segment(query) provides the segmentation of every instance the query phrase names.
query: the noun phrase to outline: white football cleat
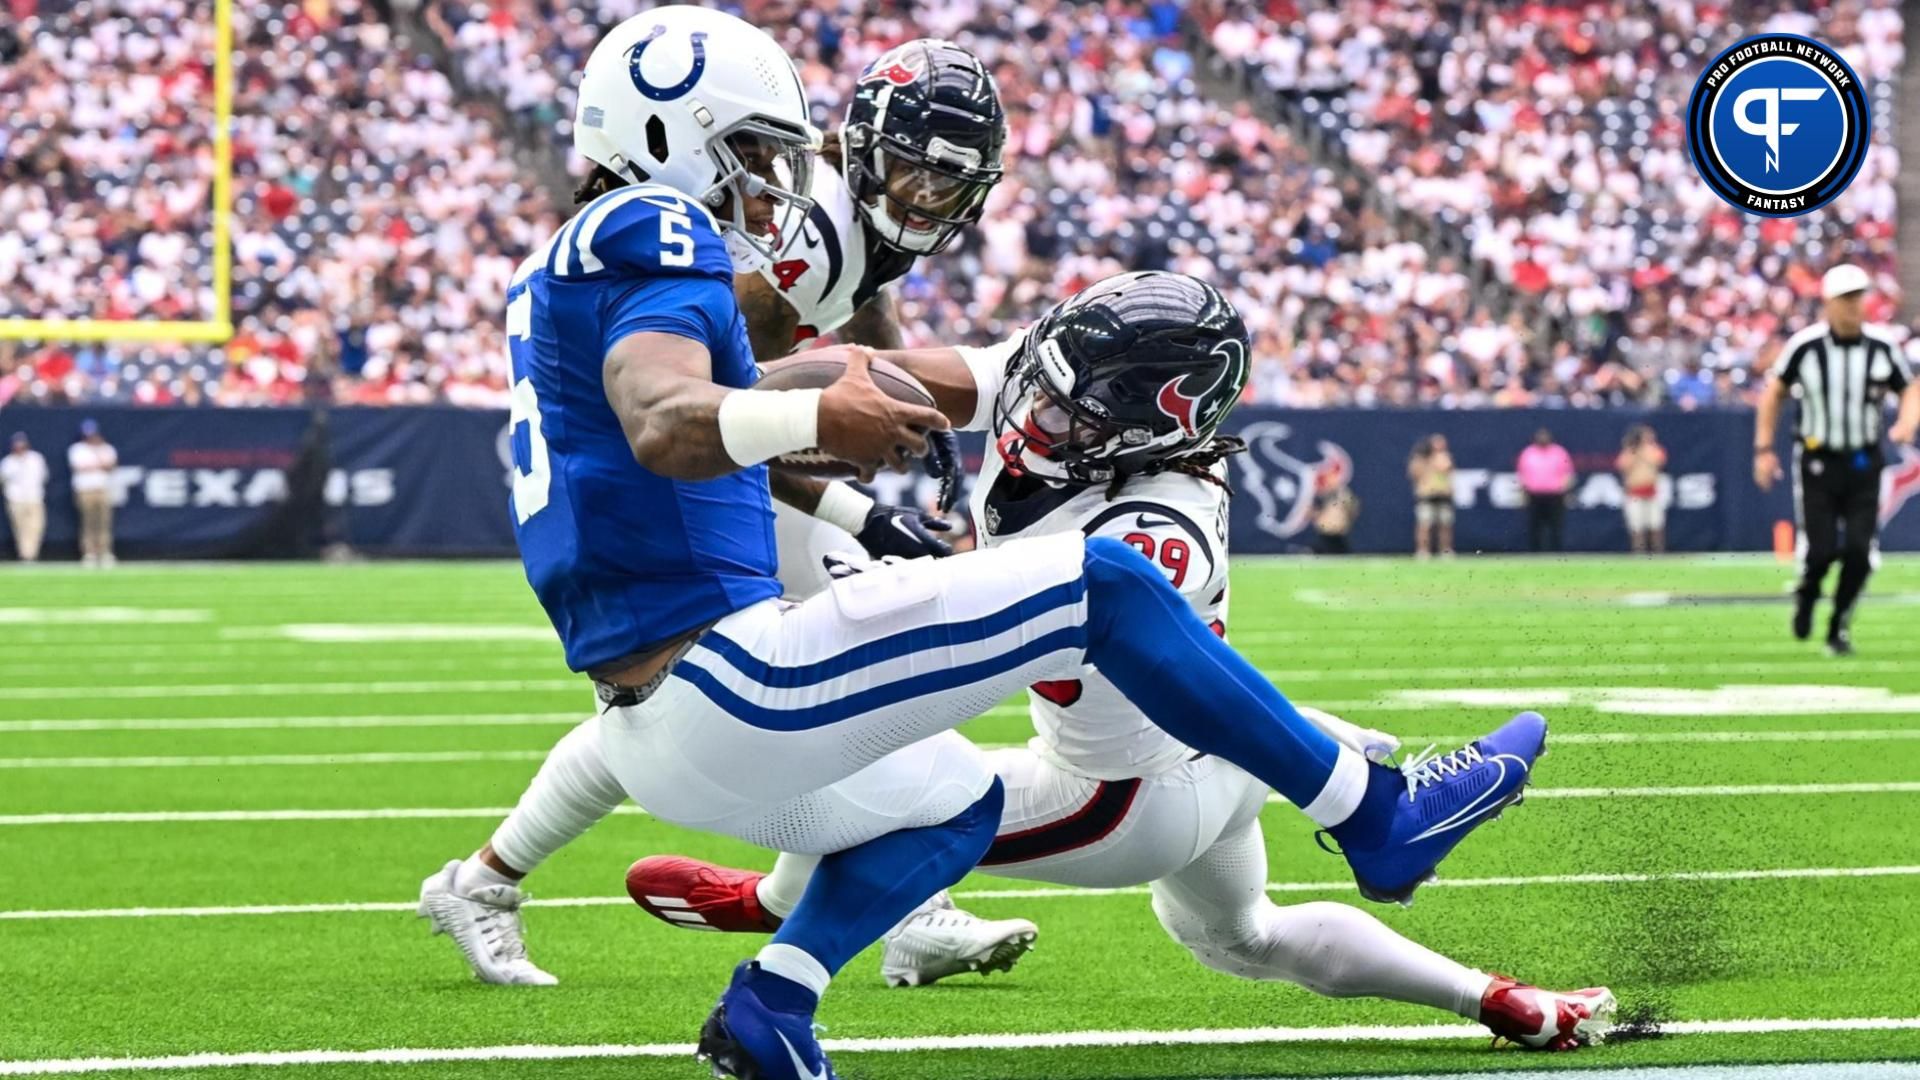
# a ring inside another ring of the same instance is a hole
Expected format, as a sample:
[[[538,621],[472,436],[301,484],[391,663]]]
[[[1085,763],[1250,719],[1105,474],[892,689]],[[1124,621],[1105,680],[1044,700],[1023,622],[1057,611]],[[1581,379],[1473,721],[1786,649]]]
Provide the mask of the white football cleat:
[[[1009,971],[1033,946],[1037,938],[1037,926],[1026,919],[986,920],[958,908],[943,893],[925,908],[906,919],[886,938],[881,973],[890,987],[925,986],[949,976],[971,972],[983,974]]]
[[[502,985],[556,985],[557,978],[534,965],[528,957],[519,909],[528,896],[511,885],[487,885],[463,895],[454,891],[454,880],[462,860],[455,859],[422,882],[418,915],[431,921],[434,933],[449,935],[459,947],[476,977],[483,982]]]

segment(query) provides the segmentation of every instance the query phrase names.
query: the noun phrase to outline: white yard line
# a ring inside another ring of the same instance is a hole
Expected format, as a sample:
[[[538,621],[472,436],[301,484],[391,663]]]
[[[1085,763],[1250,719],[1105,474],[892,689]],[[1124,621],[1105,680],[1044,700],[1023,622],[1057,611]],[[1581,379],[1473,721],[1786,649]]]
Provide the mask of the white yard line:
[[[1363,1041],[1412,1042],[1485,1038],[1485,1030],[1473,1024],[1106,1031],[956,1035],[822,1040],[830,1053],[883,1053],[1167,1046],[1246,1045]],[[544,1061],[591,1058],[650,1058],[692,1055],[691,1043],[565,1045],[515,1044],[494,1046],[203,1053],[143,1058],[94,1058],[0,1061],[0,1075],[41,1075],[188,1069],[230,1066],[303,1066],[341,1064],[400,1064],[463,1061]],[[1920,1019],[1899,1018],[1723,1020],[1677,1022],[1662,1026],[1670,1034],[1738,1034],[1883,1031],[1920,1029]]]
[[[1557,799],[1703,797],[1794,796],[1817,795],[1898,794],[1920,792],[1920,782],[1897,781],[1889,782],[1777,784],[1680,786],[1554,788],[1528,787],[1526,794],[1527,799]],[[1287,803],[1282,796],[1270,793],[1267,803]]]
[[[0,737],[12,733],[130,731],[266,730],[294,729],[514,726],[579,723],[592,714],[590,688],[583,680],[580,684],[583,706],[579,711],[561,712],[490,714],[396,714],[316,716],[237,716],[154,718],[99,717],[68,719],[36,719],[0,721]],[[981,716],[993,718],[1027,716],[1026,706],[997,706]]]
[[[1666,677],[1705,678],[1760,675],[1774,677],[1797,672],[1857,675],[1907,673],[1913,669],[1910,660],[1851,660],[1841,668],[1828,659],[1810,659],[1797,662],[1778,661],[1723,663],[1653,663],[1415,667],[1330,667],[1263,670],[1262,674],[1284,687],[1298,683],[1433,680],[1482,684],[1509,679],[1597,679]],[[434,681],[189,683],[146,685],[14,686],[0,687],[0,700],[114,699],[273,696],[320,694],[343,695],[462,692],[519,692],[578,689],[582,679],[534,680],[462,680]]]
[[[304,655],[211,661],[182,659],[195,653],[197,647],[184,643],[173,650],[170,659],[102,662],[60,662],[0,664],[0,678],[99,676],[115,679],[137,676],[229,675],[242,676],[269,668],[306,674],[341,672],[365,675],[390,672],[409,675],[451,671],[469,673],[477,667],[496,673],[506,669],[534,669],[534,674],[551,674],[561,669],[556,653],[487,654],[483,659],[470,656],[429,658],[401,656],[345,659],[332,652],[326,660]]]
[[[1262,674],[1284,688],[1290,683],[1328,681],[1403,682],[1410,680],[1441,680],[1479,685],[1506,679],[1592,678],[1597,679],[1660,677],[1709,678],[1724,676],[1779,676],[1790,673],[1811,672],[1830,676],[1909,673],[1913,670],[1912,660],[1848,660],[1844,665],[1816,654],[1800,661],[1692,662],[1546,665],[1512,665],[1264,669]]]
[[[430,680],[406,681],[207,684],[71,686],[67,687],[42,686],[0,687],[0,700],[121,699],[231,697],[279,697],[295,695],[350,695],[575,691],[585,696],[591,690],[581,678],[525,680]]]
[[[558,639],[552,627],[544,624],[510,623],[473,623],[469,624],[368,622],[364,623],[310,623],[224,628],[219,636],[226,639],[275,638],[319,644],[407,643],[417,642],[491,642],[510,641],[533,642],[558,645]]]
[[[584,705],[581,710],[566,712],[492,714],[403,714],[320,716],[242,716],[166,718],[88,718],[0,721],[0,737],[11,733],[58,732],[245,730],[513,726],[576,724],[592,714]]]
[[[0,607],[0,625],[98,625],[129,624],[133,625],[206,623],[212,619],[212,612],[206,609],[155,608],[120,606],[64,606],[60,607]]]
[[[331,767],[375,765],[541,761],[547,756],[548,750],[504,750],[498,751],[456,750],[445,751],[181,756],[120,756],[0,758],[0,770],[33,769],[231,767],[321,766]]]
[[[1436,879],[1422,887],[1458,889],[1630,884],[1669,881],[1751,881],[1866,878],[1920,876],[1920,866],[1877,866],[1688,871],[1661,874],[1627,873]],[[374,901],[366,902],[64,909],[31,909],[0,911],[0,921],[240,917],[319,914],[400,913],[416,911],[416,901]],[[1053,899],[1148,895],[1148,888],[1017,887],[958,890],[955,894],[961,901]],[[562,908],[577,907],[624,906],[632,902],[624,895],[534,899],[529,906]],[[1347,892],[1353,888],[1351,881],[1271,882],[1266,889],[1279,894]]]
[[[546,749],[517,751],[460,750],[376,753],[146,756],[39,756],[0,758],[0,769],[77,768],[231,767],[388,764],[531,760],[543,759]],[[231,718],[224,722],[195,720],[55,721],[0,722],[0,737],[12,732],[131,730],[172,730],[332,728],[387,728],[570,725],[585,719],[584,712],[467,717],[456,715],[377,717]],[[1822,731],[1769,730],[1748,731],[1570,733],[1551,737],[1554,746],[1584,745],[1791,743],[1920,741],[1920,728]],[[1409,735],[1402,739],[1408,746],[1464,744],[1473,735]],[[982,750],[1019,749],[1027,743],[976,742]],[[1005,707],[984,715],[991,717],[1024,716],[1025,707]]]

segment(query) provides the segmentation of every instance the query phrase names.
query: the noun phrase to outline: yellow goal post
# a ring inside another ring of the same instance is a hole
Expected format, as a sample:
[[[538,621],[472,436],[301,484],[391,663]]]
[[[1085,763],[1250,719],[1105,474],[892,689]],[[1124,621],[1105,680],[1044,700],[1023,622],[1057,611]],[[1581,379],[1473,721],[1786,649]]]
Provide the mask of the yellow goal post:
[[[215,163],[212,200],[214,313],[208,320],[0,319],[0,340],[28,340],[58,342],[109,342],[223,343],[234,335],[231,318],[232,109],[233,105],[232,0],[213,0],[215,21],[214,93],[215,97],[214,149]]]

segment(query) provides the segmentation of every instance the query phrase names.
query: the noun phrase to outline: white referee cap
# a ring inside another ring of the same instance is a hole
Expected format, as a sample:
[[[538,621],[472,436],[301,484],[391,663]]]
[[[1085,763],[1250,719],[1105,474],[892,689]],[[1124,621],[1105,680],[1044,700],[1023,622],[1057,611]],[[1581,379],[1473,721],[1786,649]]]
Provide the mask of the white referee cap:
[[[1852,293],[1867,290],[1871,285],[1871,280],[1867,272],[1857,265],[1848,263],[1836,266],[1826,272],[1823,278],[1823,298],[1829,300]]]

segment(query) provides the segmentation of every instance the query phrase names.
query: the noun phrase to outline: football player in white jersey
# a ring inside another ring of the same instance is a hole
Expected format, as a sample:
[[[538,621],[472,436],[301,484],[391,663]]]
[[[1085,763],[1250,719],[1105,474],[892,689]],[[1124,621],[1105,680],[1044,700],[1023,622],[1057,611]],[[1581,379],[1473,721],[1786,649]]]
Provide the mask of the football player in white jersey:
[[[812,207],[782,252],[757,272],[736,277],[735,290],[755,355],[764,364],[826,336],[879,349],[898,349],[902,339],[890,286],[910,271],[918,258],[944,252],[979,216],[1000,175],[1007,121],[991,75],[974,55],[949,41],[917,38],[889,49],[860,73],[841,129],[826,138],[809,188]],[[945,520],[914,509],[881,505],[849,485],[806,480],[776,471],[771,478],[776,496],[776,535],[785,584],[797,595],[823,588],[822,557],[850,549],[849,534],[872,555],[946,555]],[[938,510],[948,511],[954,490],[951,435],[941,434],[931,471],[948,470]]]
[[[985,873],[1087,887],[1151,886],[1153,907],[1166,931],[1209,967],[1246,978],[1290,981],[1330,996],[1374,996],[1428,1005],[1482,1022],[1497,1035],[1532,1048],[1571,1049],[1601,1032],[1615,1007],[1604,987],[1559,994],[1468,968],[1402,937],[1359,908],[1329,901],[1278,907],[1265,894],[1267,855],[1258,818],[1270,789],[1231,763],[1196,753],[1153,725],[1093,668],[1073,679],[1039,683],[1029,693],[1036,735],[1026,747],[990,754],[1008,794],[1001,827],[980,867]],[[995,348],[1007,361],[1001,392],[975,421],[995,438],[971,502],[984,546],[1063,531],[1119,538],[1157,564],[1205,621],[1227,633],[1227,457],[1244,448],[1237,440],[1212,434],[1247,380],[1247,336],[1240,318],[1217,289],[1184,275],[1146,271],[1108,279],[1071,298],[1023,335]],[[814,859],[782,855],[773,874],[763,876],[664,855],[635,863],[628,887],[643,908],[673,925],[761,931],[774,927],[804,886]],[[1377,760],[1398,749],[1397,740],[1321,713],[1309,715],[1331,735]],[[882,971],[895,984],[918,983],[912,942],[889,938]],[[1404,767],[1410,790],[1453,767],[1470,748],[1442,758],[1417,755]]]

